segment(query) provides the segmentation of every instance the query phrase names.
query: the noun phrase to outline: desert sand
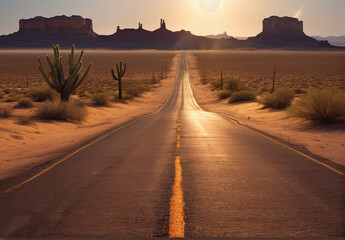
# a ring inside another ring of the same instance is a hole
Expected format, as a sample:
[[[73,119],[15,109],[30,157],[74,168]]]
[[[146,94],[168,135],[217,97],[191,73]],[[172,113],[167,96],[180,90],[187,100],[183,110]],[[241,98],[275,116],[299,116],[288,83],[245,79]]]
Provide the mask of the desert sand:
[[[191,85],[196,99],[200,106],[205,110],[228,115],[238,120],[243,124],[270,134],[292,144],[303,146],[312,153],[342,165],[345,166],[345,123],[341,123],[315,128],[308,125],[288,116],[287,112],[283,110],[262,109],[262,105],[256,102],[249,102],[232,104],[228,104],[228,100],[218,100],[217,91],[212,91],[212,86],[209,84],[204,85],[200,82],[201,77],[196,65],[196,59],[191,55],[189,55],[190,72],[191,80]]]
[[[159,83],[159,85],[150,92],[146,92],[141,96],[127,101],[123,103],[119,102],[113,103],[108,107],[88,107],[89,116],[85,122],[79,123],[71,123],[55,121],[48,122],[36,121],[28,125],[19,125],[17,122],[19,116],[31,116],[33,110],[15,109],[11,118],[0,120],[0,180],[22,173],[36,166],[60,157],[68,153],[96,137],[100,134],[123,124],[138,117],[157,111],[164,103],[169,96],[174,83],[177,70],[179,54],[175,55],[168,76]],[[14,105],[16,103],[2,103]]]

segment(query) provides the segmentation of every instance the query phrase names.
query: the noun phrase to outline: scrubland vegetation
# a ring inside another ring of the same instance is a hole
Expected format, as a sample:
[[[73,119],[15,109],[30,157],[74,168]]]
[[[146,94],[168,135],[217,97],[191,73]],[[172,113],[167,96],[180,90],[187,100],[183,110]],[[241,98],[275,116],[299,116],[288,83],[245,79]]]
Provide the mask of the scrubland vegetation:
[[[47,84],[44,79],[44,74],[50,77],[50,69],[47,63],[42,60],[43,78],[37,67],[36,57],[44,59],[47,54],[50,58],[54,55],[52,50],[20,50],[16,51],[0,51],[0,118],[9,118],[14,109],[32,108],[35,113],[32,117],[35,119],[47,119],[77,122],[82,121],[87,117],[87,107],[98,106],[104,106],[111,107],[112,102],[118,101],[119,90],[118,85],[113,79],[111,71],[116,62],[124,61],[127,65],[127,69],[126,73],[122,78],[122,97],[121,101],[125,101],[149,91],[168,75],[173,58],[178,53],[171,51],[96,51],[86,50],[83,61],[85,63],[93,63],[93,67],[84,81],[78,88],[71,91],[71,96],[72,100],[65,103],[58,100],[60,98],[59,93],[49,88]],[[68,77],[68,55],[72,52],[68,50],[59,51],[62,57],[61,65],[64,69],[65,77]],[[26,124],[31,123],[34,119],[26,117],[19,117],[18,124]],[[3,102],[14,103],[5,106]],[[74,52],[79,55],[80,49]]]
[[[311,91],[304,95],[294,104],[289,108],[289,112],[291,116],[316,124],[332,123],[345,120],[345,90],[328,90],[317,90]]]
[[[199,73],[200,83],[210,85],[212,91],[216,91],[219,99],[227,99],[230,104],[235,102],[248,101],[256,101],[262,104],[263,108],[282,109],[288,109],[289,115],[309,122],[315,124],[320,124],[344,121],[345,101],[345,67],[344,63],[345,59],[345,53],[341,52],[304,52],[282,51],[196,51],[189,54],[196,60],[196,67]]]

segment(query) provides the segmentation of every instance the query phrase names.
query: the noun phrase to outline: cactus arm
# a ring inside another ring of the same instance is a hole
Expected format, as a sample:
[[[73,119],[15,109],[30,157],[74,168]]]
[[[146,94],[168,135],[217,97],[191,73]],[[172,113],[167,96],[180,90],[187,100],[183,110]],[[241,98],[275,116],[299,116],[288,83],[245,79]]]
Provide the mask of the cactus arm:
[[[78,67],[79,67],[80,64],[83,58],[84,52],[83,50],[78,58],[77,62],[74,64],[74,70]]]
[[[39,56],[37,59],[37,60],[40,67],[42,67],[43,70],[43,65],[41,60]]]
[[[53,67],[54,69],[53,64],[50,59],[48,55],[47,54],[46,59],[51,70],[53,71]]]
[[[79,81],[77,82],[76,83],[73,88],[73,90],[77,89],[84,81],[88,75],[93,65],[91,64],[89,64],[86,70],[81,78],[80,77],[80,80],[78,76]]]
[[[57,66],[57,69],[59,74],[58,83],[59,87],[62,87],[64,82],[65,82],[65,78],[63,70],[62,61],[62,57],[60,56]]]
[[[44,80],[45,80],[49,87],[53,89],[54,87],[50,81],[46,74],[41,66],[38,67],[38,68],[42,75]]]
[[[71,55],[70,53],[68,61],[69,69],[69,74],[72,74],[73,72],[73,64],[74,66],[73,62],[74,56],[75,47],[76,46],[72,45],[71,50]]]
[[[114,69],[111,69],[112,77],[113,75],[114,80],[118,81],[118,79],[114,71]]]
[[[123,77],[126,72],[126,64],[124,64],[124,68],[123,75]]]
[[[116,62],[116,68],[118,76],[119,79],[120,77],[120,70],[118,64]]]

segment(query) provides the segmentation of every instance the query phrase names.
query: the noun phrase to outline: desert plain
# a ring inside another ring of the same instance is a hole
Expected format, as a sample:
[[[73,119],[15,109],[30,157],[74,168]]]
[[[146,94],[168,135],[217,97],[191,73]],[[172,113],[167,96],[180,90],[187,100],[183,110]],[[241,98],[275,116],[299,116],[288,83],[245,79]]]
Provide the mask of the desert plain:
[[[92,62],[94,66],[86,81],[72,96],[72,100],[81,102],[87,107],[88,117],[83,121],[72,122],[40,120],[35,117],[35,111],[41,103],[35,102],[33,107],[25,109],[16,107],[17,98],[25,97],[32,88],[45,88],[46,84],[38,71],[36,58],[52,54],[52,50],[0,50],[0,92],[2,92],[0,107],[10,107],[13,111],[10,117],[0,119],[0,180],[26,171],[36,166],[68,154],[74,149],[85,144],[103,133],[139,117],[159,110],[169,96],[174,84],[180,51],[126,51],[86,50],[84,64]],[[302,146],[312,153],[341,165],[345,165],[344,153],[345,133],[345,122],[315,127],[290,116],[286,109],[278,110],[264,108],[256,100],[229,104],[227,99],[218,99],[220,71],[225,85],[230,79],[234,79],[247,88],[260,94],[269,91],[272,86],[272,78],[275,71],[275,88],[291,88],[295,93],[295,99],[314,89],[328,89],[345,90],[345,52],[340,52],[266,51],[243,51],[188,51],[191,85],[196,99],[200,106],[206,110],[226,114],[238,120],[245,125],[258,129],[292,144]],[[117,100],[117,84],[112,78],[110,71],[118,61],[126,62],[128,70],[123,80],[126,99],[122,101]],[[110,100],[106,106],[97,106],[92,103],[92,95],[98,93],[107,93]],[[62,57],[67,60],[68,51],[62,51]]]

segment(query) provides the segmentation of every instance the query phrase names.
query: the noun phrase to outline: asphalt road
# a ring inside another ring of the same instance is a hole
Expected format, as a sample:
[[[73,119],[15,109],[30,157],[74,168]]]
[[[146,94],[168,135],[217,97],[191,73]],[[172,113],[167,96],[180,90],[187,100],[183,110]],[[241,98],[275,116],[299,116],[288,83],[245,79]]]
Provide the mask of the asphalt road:
[[[334,237],[345,236],[345,176],[301,154],[248,129],[240,126],[217,114],[204,111],[196,104],[189,82],[188,64],[184,53],[181,53],[180,67],[172,94],[160,111],[140,119],[113,132],[68,157],[59,159],[38,167],[26,173],[0,183],[0,237],[177,237]]]

